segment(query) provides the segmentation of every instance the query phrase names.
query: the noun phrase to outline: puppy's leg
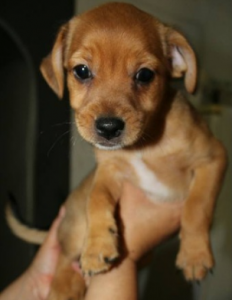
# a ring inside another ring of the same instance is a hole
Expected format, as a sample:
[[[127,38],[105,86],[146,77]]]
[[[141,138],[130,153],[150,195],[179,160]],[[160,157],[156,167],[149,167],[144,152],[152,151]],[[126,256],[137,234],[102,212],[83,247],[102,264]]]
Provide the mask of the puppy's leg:
[[[85,288],[85,284],[84,280],[80,274],[73,270],[71,264],[71,260],[62,254],[61,253],[58,263],[54,279],[53,279],[50,292],[48,298],[48,300],[80,300],[84,299]]]
[[[89,275],[92,275],[109,269],[111,263],[112,263],[117,259],[119,255],[117,241],[117,227],[114,215],[116,203],[121,193],[121,180],[116,166],[108,166],[100,166],[97,171],[94,180],[92,189],[88,203],[87,211],[88,223],[88,231],[87,238],[85,242],[81,257],[81,267],[83,272]]]
[[[213,256],[210,245],[209,235],[209,231],[216,199],[220,190],[223,177],[226,165],[226,162],[224,150],[218,145],[219,150],[217,156],[203,165],[199,166],[195,171],[194,177],[194,182],[184,208],[181,224],[181,230],[180,234],[181,244],[176,264],[179,268],[183,269],[185,276],[187,280],[200,280],[204,278],[208,270],[212,269],[214,262]]]

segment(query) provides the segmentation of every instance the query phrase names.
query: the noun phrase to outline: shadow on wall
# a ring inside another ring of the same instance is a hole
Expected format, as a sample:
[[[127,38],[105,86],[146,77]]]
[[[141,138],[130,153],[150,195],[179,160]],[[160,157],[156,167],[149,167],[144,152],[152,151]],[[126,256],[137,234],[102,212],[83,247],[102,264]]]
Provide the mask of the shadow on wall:
[[[46,84],[39,71],[39,66],[43,57],[50,51],[59,26],[73,14],[73,1],[40,0],[24,1],[10,0],[12,1],[0,1],[0,39],[1,43],[0,52],[0,147],[0,268],[0,289],[11,281],[25,269],[31,260],[34,248],[19,240],[10,233],[5,222],[4,207],[9,191],[14,195],[21,214],[27,223],[31,223],[37,228],[48,228],[56,215],[60,205],[68,194],[69,174],[69,126],[70,110],[66,95],[63,101],[58,101],[56,96]]]
[[[8,197],[9,192],[13,193],[19,200],[19,208],[23,213],[24,219],[31,223],[33,218],[34,181],[34,173],[36,125],[36,88],[34,72],[30,56],[14,31],[4,22],[0,20],[0,38],[1,42],[0,55],[0,137],[1,144],[0,151],[0,241],[0,288],[10,281],[11,278],[17,276],[19,271],[25,268],[31,258],[33,247],[16,239],[10,234],[5,221],[4,212],[4,207]],[[14,269],[9,267],[9,262]],[[15,252],[17,248],[17,256]]]

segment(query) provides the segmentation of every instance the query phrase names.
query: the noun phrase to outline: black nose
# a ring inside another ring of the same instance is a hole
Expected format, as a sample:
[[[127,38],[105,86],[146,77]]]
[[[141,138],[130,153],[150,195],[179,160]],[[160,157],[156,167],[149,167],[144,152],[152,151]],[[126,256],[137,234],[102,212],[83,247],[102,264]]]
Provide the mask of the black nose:
[[[125,126],[124,121],[118,118],[110,117],[100,117],[102,118],[98,118],[95,123],[96,129],[98,135],[105,138],[105,139],[110,140],[112,139],[120,136]]]

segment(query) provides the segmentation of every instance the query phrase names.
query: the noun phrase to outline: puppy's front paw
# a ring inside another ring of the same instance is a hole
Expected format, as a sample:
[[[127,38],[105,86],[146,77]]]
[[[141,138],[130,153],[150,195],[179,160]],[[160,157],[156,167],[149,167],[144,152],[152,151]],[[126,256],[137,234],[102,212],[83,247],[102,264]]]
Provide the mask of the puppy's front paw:
[[[214,263],[214,259],[207,241],[197,240],[192,241],[190,239],[186,241],[182,241],[180,250],[177,257],[176,264],[177,267],[183,270],[186,280],[190,281],[193,280],[199,281],[203,279],[206,275],[208,271],[212,270]]]
[[[106,271],[110,268],[111,264],[116,261],[119,256],[117,244],[117,237],[116,230],[109,229],[105,234],[101,233],[96,236],[89,237],[83,250],[80,261],[81,268],[84,274],[90,276]]]

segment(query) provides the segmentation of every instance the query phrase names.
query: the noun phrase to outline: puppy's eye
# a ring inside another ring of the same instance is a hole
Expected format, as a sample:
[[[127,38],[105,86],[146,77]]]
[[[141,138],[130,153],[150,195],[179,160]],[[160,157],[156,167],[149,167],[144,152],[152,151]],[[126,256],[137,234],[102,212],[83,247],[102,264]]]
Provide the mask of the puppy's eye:
[[[85,65],[78,65],[73,68],[73,73],[75,77],[79,80],[84,81],[88,79],[92,78],[92,74],[88,67]]]
[[[142,68],[136,73],[135,78],[135,79],[138,83],[145,84],[149,83],[154,79],[155,73],[155,72],[147,68]]]

